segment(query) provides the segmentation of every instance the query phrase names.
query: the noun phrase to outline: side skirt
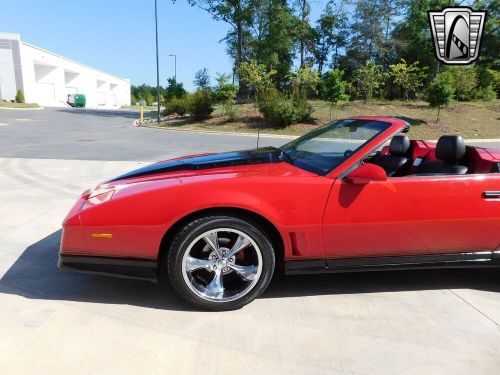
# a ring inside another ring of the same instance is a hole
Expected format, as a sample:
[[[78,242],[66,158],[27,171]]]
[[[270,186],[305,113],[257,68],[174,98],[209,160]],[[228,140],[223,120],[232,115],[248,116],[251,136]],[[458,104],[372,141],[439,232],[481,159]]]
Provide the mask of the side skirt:
[[[58,268],[67,271],[73,271],[94,274],[126,278],[145,280],[154,282],[158,282],[157,271],[157,261],[151,260],[104,257],[82,256],[59,255]]]
[[[404,256],[391,256],[371,257],[349,258],[340,258],[321,260],[291,260],[285,262],[285,274],[291,275],[298,274],[325,273],[356,272],[372,271],[395,270],[420,269],[433,268],[463,268],[470,267],[474,268],[493,267],[500,267],[500,252],[483,251],[481,252],[451,253],[449,254],[435,254]]]

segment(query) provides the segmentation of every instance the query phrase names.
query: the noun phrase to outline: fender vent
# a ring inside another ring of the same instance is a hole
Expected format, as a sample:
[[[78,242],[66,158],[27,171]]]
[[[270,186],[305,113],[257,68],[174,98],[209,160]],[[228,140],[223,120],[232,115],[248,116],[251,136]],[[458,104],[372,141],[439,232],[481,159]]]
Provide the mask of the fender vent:
[[[290,237],[292,253],[293,256],[300,256],[304,255],[300,252],[298,245],[297,234],[296,232],[292,232],[291,234],[290,232]]]

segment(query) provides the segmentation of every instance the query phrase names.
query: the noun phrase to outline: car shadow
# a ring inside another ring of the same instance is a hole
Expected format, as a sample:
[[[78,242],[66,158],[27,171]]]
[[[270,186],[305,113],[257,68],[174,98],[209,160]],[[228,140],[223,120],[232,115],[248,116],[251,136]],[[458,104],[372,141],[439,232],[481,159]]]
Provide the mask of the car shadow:
[[[0,280],[0,293],[17,295],[30,299],[57,300],[111,304],[124,304],[165,310],[188,311],[193,310],[178,298],[167,282],[156,284],[144,281],[122,279],[60,271],[57,267],[58,251],[61,234],[59,230],[28,247],[4,275]],[[446,270],[421,270],[309,275],[291,276],[275,276],[267,290],[260,298],[287,298],[307,296],[412,291],[442,289],[471,289],[500,292],[500,272],[495,269],[448,269]]]
[[[0,293],[18,295],[30,299],[57,300],[112,304],[126,304],[160,309],[175,310],[191,310],[175,294],[171,287],[166,283],[157,284],[146,281],[125,279],[61,271],[57,268],[58,252],[61,236],[60,229],[28,247],[4,275],[0,280]]]

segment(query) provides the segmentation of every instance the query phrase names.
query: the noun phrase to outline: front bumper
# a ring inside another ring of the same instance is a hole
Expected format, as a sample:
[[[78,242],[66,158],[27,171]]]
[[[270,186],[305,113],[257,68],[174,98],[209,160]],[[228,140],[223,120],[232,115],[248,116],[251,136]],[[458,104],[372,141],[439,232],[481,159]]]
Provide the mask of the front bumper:
[[[124,278],[146,280],[154,282],[158,282],[158,265],[157,261],[151,260],[124,258],[101,257],[91,256],[76,256],[59,254],[58,269],[68,271],[72,271],[109,276]]]

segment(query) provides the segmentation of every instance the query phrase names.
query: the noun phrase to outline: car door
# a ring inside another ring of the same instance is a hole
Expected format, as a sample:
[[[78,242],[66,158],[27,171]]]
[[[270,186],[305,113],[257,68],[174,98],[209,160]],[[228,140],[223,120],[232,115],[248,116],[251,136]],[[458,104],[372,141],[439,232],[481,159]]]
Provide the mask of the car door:
[[[375,256],[467,252],[496,249],[500,243],[500,197],[486,193],[500,190],[500,174],[489,175],[396,177],[360,185],[349,182],[345,179],[338,178],[333,184],[323,218],[323,235],[325,258]]]

